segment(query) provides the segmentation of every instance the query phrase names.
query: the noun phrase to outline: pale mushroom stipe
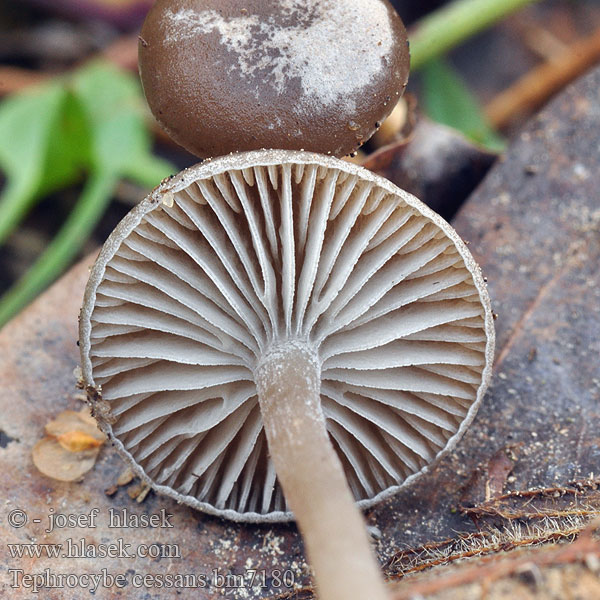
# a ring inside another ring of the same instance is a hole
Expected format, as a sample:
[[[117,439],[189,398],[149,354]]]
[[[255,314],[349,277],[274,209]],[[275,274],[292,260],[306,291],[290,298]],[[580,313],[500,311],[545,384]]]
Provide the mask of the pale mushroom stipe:
[[[397,491],[452,449],[472,420],[490,379],[494,347],[493,319],[485,283],[469,251],[451,227],[417,199],[365,169],[331,157],[303,151],[310,140],[320,152],[339,154],[356,145],[356,131],[368,131],[374,116],[394,108],[366,110],[361,93],[374,81],[361,70],[388,76],[401,91],[404,85],[392,65],[408,64],[405,34],[389,4],[380,0],[247,2],[245,12],[227,2],[158,0],[142,33],[142,76],[148,97],[171,81],[159,60],[157,73],[149,72],[148,49],[181,44],[181,60],[195,64],[204,51],[212,57],[212,75],[224,92],[233,73],[232,99],[246,85],[245,98],[262,98],[259,80],[268,88],[270,118],[280,115],[283,124],[305,119],[309,105],[320,111],[334,108],[358,126],[330,136],[304,122],[296,150],[283,130],[258,117],[256,129],[284,148],[230,154],[195,166],[164,182],[120,223],[104,246],[92,270],[81,313],[80,336],[83,375],[93,404],[102,408],[99,423],[137,474],[157,491],[200,510],[243,522],[297,520],[322,600],[383,600],[388,597],[357,505],[367,507]],[[315,53],[314,41],[335,35],[336,48],[344,47],[344,37],[362,30],[376,54],[356,60],[360,74],[351,69],[345,82],[335,75],[321,81],[318,76],[335,57],[327,52],[311,62],[300,58]],[[221,145],[214,106],[185,132],[207,150],[251,139],[242,121]],[[208,73],[206,64],[197,84],[168,91],[186,96],[183,104],[164,106],[165,122],[185,124],[184,111],[195,111]],[[289,85],[298,91],[291,106],[287,91]],[[217,46],[227,59],[212,54]],[[402,50],[403,59],[387,55]]]

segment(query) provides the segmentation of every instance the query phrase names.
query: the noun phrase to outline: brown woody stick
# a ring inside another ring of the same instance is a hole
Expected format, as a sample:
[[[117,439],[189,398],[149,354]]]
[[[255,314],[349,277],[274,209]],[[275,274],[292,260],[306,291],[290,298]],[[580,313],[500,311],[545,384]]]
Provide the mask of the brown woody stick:
[[[589,36],[579,41],[574,42],[567,50],[527,73],[514,84],[494,98],[486,107],[485,111],[489,121],[495,128],[502,128],[509,124],[517,115],[530,113],[538,108],[554,94],[600,60],[600,29]]]

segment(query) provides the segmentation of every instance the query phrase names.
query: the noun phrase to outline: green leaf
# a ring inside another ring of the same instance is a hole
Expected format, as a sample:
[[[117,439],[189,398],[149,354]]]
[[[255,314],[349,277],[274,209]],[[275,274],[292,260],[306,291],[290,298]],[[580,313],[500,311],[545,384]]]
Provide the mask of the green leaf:
[[[0,326],[57,277],[74,258],[106,210],[119,179],[126,177],[152,188],[175,170],[172,165],[152,155],[152,139],[146,124],[146,111],[140,85],[134,76],[107,63],[95,62],[85,66],[70,77],[40,89],[34,94],[15,96],[0,107],[0,167],[7,173],[7,182],[0,205],[0,243],[19,222],[40,195],[71,185],[85,172],[89,178],[79,200],[56,237],[28,272],[0,300]]]
[[[130,74],[104,62],[94,62],[78,72],[73,78],[72,88],[85,110],[93,133],[92,146],[92,161],[94,168],[121,175],[137,171],[142,164],[145,168],[151,166],[147,179],[154,178],[153,188],[161,179],[173,172],[173,167],[165,162],[154,158],[151,153],[152,140],[146,124],[146,108],[138,81]]]
[[[501,151],[506,147],[503,139],[488,123],[479,104],[460,77],[448,63],[438,59],[429,61],[422,69],[422,95],[425,111],[431,119],[461,131],[468,138],[494,151]]]
[[[0,168],[5,172],[7,180],[0,201],[0,243],[6,238],[31,207],[38,196],[43,183],[46,157],[48,153],[52,132],[60,115],[66,95],[65,91],[59,84],[51,84],[39,88],[33,91],[13,96],[5,101],[0,107]]]
[[[89,170],[91,164],[90,155],[90,138],[91,134],[81,102],[69,89],[65,88],[65,95],[61,107],[60,113],[57,117],[49,134],[48,146],[39,193],[44,195],[69,186],[82,179],[84,172]]]

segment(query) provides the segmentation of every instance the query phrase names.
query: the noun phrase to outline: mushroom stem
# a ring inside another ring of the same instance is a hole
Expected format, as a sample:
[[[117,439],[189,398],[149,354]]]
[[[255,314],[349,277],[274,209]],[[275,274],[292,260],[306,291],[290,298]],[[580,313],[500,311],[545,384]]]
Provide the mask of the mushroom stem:
[[[320,400],[320,365],[315,352],[311,351],[307,344],[299,341],[289,341],[271,349],[256,369],[255,376],[271,457],[288,503],[294,514],[304,539],[308,557],[314,571],[316,584],[321,600],[384,600],[388,598],[380,571],[370,547],[364,521],[348,485],[342,465],[328,436]]]

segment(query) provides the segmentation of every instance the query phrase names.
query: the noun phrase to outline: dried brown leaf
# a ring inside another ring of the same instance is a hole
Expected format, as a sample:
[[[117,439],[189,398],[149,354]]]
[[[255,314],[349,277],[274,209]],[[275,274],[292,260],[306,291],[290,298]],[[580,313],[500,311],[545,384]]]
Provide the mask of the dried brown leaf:
[[[92,415],[90,407],[86,405],[77,413],[80,420],[88,425],[93,428],[97,435],[99,435],[98,432],[105,438],[104,434],[99,430],[98,425],[96,419]]]
[[[79,412],[68,410],[62,412],[45,426],[46,437],[38,442],[31,451],[34,464],[42,474],[60,481],[76,481],[82,478],[84,474],[93,468],[100,449],[107,437],[99,430],[95,420],[91,415],[89,408],[85,407]]]
[[[480,465],[472,474],[464,488],[461,500],[461,505],[465,507],[474,506],[502,495],[508,476],[512,472],[516,459],[512,458],[512,448],[505,447],[500,449],[493,455],[489,459],[486,465]]]
[[[67,410],[62,412],[45,426],[45,430],[47,435],[54,438],[75,432],[80,432],[89,436],[102,443],[106,440],[105,436],[98,428],[95,419],[90,415],[89,408],[85,407],[82,411],[78,412]]]
[[[34,464],[41,473],[51,478],[59,481],[70,482],[80,480],[87,472],[93,468],[100,449],[99,447],[94,448],[80,452],[73,452],[66,449],[55,439],[47,437],[38,442],[34,447],[32,451],[32,456]]]
[[[61,446],[68,451],[76,453],[100,447],[104,442],[82,431],[72,431],[56,436],[56,439]]]

